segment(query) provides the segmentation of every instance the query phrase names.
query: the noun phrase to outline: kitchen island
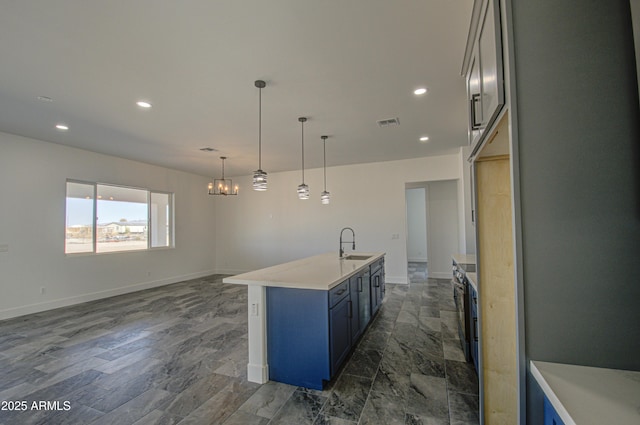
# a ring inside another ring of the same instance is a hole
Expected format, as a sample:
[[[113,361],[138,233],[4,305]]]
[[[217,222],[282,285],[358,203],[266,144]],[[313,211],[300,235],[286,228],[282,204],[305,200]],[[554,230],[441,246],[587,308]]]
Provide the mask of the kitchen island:
[[[377,310],[384,296],[384,253],[352,253],[341,258],[337,253],[327,253],[225,278],[223,283],[248,285],[248,327],[249,361],[247,367],[247,377],[250,382],[263,383],[273,380],[321,390],[325,382],[331,379],[351,350]]]

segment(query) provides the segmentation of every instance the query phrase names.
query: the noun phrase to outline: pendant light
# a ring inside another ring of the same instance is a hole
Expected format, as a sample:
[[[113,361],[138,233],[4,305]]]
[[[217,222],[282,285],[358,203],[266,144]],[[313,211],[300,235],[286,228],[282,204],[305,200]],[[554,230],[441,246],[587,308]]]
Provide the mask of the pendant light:
[[[261,80],[255,80],[255,87],[259,88],[259,165],[258,170],[254,171],[253,178],[253,189],[257,191],[267,191],[267,173],[261,169],[261,94],[262,90],[266,85],[265,81]]]
[[[297,191],[299,199],[309,199],[310,194],[309,187],[304,182],[304,123],[308,120],[304,117],[300,117],[297,121],[301,122],[302,156],[302,183],[298,186]]]
[[[224,161],[228,158],[223,156],[219,158],[222,160],[222,175],[221,179],[214,179],[212,183],[211,181],[208,186],[208,195],[221,195],[225,196],[238,194],[238,186],[234,187],[231,179],[225,179],[224,174]]]
[[[329,204],[330,200],[330,194],[326,189],[326,140],[329,136],[324,135],[320,137],[323,141],[324,161],[323,165],[324,171],[324,189],[322,193],[321,194],[321,203],[324,204]]]

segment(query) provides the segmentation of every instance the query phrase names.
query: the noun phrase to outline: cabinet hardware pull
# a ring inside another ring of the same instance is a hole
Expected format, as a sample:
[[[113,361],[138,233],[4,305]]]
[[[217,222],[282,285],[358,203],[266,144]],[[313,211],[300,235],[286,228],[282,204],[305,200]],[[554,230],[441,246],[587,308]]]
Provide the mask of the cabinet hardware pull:
[[[346,290],[346,288],[343,288],[337,292],[336,295],[340,295],[344,293]]]
[[[474,324],[474,341],[477,342],[478,340],[478,328],[477,326],[478,320],[477,318],[473,318]]]
[[[358,292],[363,292],[362,279],[363,281],[362,276],[360,276],[356,279],[358,279]]]
[[[380,286],[379,281],[379,277],[377,274],[375,277],[375,287],[379,287]]]
[[[481,96],[478,92],[477,94],[473,94],[471,98],[471,114],[472,130],[477,130],[481,128],[482,123],[477,122],[476,119],[476,105],[480,100],[480,96]]]
[[[353,312],[352,301],[348,301],[348,316],[349,318],[353,318]]]

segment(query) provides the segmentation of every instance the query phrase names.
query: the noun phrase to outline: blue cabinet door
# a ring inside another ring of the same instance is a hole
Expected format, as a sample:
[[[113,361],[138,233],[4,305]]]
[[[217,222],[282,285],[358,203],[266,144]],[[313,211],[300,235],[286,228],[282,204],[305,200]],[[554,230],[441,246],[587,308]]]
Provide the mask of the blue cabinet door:
[[[334,376],[338,369],[349,353],[351,348],[351,337],[350,314],[353,312],[349,295],[332,307],[329,312],[330,326],[329,324],[330,342],[331,376]]]
[[[323,390],[323,381],[330,381],[329,332],[329,293],[325,291],[271,287],[267,287],[267,321],[269,376],[271,380],[308,388]]]
[[[350,315],[351,337],[352,343],[356,343],[362,332],[360,313],[360,291],[359,276],[357,275],[349,278],[351,308],[350,306]]]
[[[469,290],[469,302],[470,322],[469,324],[471,356],[477,373],[479,373],[479,364],[478,360],[479,352],[479,333],[478,320],[477,297],[477,293],[473,286],[467,283]]]
[[[383,268],[378,268],[371,271],[371,277],[370,281],[371,287],[371,303],[372,315],[377,312],[381,304],[384,297],[384,293],[385,289],[384,284],[384,277]]]
[[[370,274],[368,270],[359,275],[357,279],[359,303],[358,307],[358,311],[360,326],[360,333],[362,334],[371,320],[372,313],[371,306],[371,299]]]
[[[544,425],[564,425],[564,423],[551,403],[545,395],[544,400]]]

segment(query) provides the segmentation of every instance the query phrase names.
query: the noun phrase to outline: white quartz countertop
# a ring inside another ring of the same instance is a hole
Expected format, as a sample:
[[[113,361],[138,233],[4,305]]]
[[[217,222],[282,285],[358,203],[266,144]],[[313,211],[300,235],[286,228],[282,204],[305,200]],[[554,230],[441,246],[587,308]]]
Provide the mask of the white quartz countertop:
[[[531,361],[530,366],[532,374],[559,415],[566,425],[599,425],[606,424],[613,425],[640,424],[640,372],[543,362],[539,361]]]
[[[478,291],[477,280],[477,274],[474,272],[468,272],[470,273],[465,273],[465,275],[470,285],[472,285],[476,292]]]
[[[473,254],[461,254],[457,253],[452,255],[452,259],[457,263],[455,264],[476,264],[476,256]]]
[[[331,252],[301,259],[229,277],[223,279],[223,283],[263,286],[270,286],[303,289],[328,290],[339,284],[362,269],[368,266],[383,257],[385,253],[352,252],[345,255],[370,256],[365,260],[358,260],[340,259],[337,252]]]

